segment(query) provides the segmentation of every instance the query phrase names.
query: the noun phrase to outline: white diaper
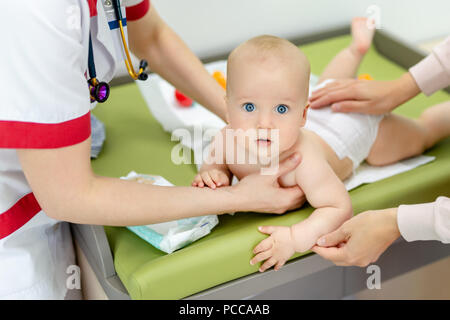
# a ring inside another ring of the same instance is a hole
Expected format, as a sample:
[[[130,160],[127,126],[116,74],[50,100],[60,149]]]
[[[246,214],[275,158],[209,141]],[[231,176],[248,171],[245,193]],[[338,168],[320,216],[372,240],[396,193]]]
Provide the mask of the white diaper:
[[[128,226],[127,228],[156,248],[169,254],[194,242],[210,233],[213,228],[219,223],[217,215],[206,215],[204,216],[193,217],[153,224],[148,225]],[[161,186],[173,186],[170,182],[160,176],[140,174],[132,171],[125,177],[121,177],[121,179],[135,181],[139,183],[149,184]]]
[[[370,115],[355,113],[344,113],[334,112],[328,107],[320,109],[309,109],[305,126],[305,128],[314,132],[320,136],[335,152],[339,159],[347,157],[353,161],[353,169],[357,168],[367,157],[376,138],[380,121],[383,119],[384,115]],[[310,87],[310,94],[314,91],[323,87],[334,80],[329,79],[323,82],[319,85]]]

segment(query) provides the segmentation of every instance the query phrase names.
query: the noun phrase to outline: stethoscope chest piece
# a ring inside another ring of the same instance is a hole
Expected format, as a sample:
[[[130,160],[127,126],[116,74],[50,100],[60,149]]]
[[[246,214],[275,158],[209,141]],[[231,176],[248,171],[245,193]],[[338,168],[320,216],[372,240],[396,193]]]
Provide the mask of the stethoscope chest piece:
[[[95,79],[90,79],[88,82],[89,86],[90,96],[91,103],[96,101],[100,103],[101,103],[105,102],[108,98],[110,93],[110,88],[107,82],[99,82],[94,78]]]

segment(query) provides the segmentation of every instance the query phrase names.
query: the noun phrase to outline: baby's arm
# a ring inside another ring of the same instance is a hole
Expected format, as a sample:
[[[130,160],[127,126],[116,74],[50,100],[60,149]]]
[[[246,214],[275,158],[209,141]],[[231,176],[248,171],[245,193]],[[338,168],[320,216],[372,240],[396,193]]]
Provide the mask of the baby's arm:
[[[257,255],[251,260],[251,264],[266,260],[259,270],[262,272],[274,265],[277,271],[295,252],[303,252],[308,250],[315,244],[319,237],[337,229],[343,222],[353,215],[350,197],[344,185],[331,168],[323,155],[313,146],[306,146],[301,152],[303,156],[302,163],[296,168],[296,181],[305,194],[308,201],[316,209],[307,219],[290,227],[276,226],[267,226],[258,228],[263,233],[271,235],[258,244],[252,252]]]
[[[208,155],[208,159],[202,165],[198,173],[192,182],[192,186],[199,187],[204,187],[205,185],[213,189],[217,187],[228,186],[231,182],[231,177],[232,175],[225,161],[226,156],[223,136],[225,128],[220,131],[220,132],[212,141]],[[218,142],[218,139],[222,139],[221,143]]]
[[[301,164],[296,168],[296,180],[298,184],[304,192],[309,203],[315,209],[311,215],[303,221],[292,226],[293,241],[296,243],[296,252],[303,252],[310,249],[321,236],[337,229],[343,222],[351,217],[353,213],[350,197],[342,181],[336,175],[322,154],[313,148],[311,148]]]

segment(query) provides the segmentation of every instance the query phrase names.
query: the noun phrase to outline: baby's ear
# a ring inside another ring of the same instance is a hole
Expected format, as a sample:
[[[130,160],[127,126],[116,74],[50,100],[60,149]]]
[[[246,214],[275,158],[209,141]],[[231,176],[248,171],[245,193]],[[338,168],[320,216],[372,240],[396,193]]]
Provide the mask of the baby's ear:
[[[303,127],[304,126],[306,122],[307,114],[309,107],[310,105],[308,100],[308,104],[305,107],[303,111],[301,122],[301,127]]]

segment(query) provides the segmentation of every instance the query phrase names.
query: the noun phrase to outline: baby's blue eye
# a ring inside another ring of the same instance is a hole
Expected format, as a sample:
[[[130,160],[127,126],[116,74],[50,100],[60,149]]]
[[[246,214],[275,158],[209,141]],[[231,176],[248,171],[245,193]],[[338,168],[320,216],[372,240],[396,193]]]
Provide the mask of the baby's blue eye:
[[[250,103],[245,103],[243,106],[245,110],[245,111],[249,112],[253,112],[255,109],[255,108],[254,104]]]
[[[288,107],[285,105],[278,105],[276,108],[277,112],[281,114],[283,114],[287,112],[288,111]]]

